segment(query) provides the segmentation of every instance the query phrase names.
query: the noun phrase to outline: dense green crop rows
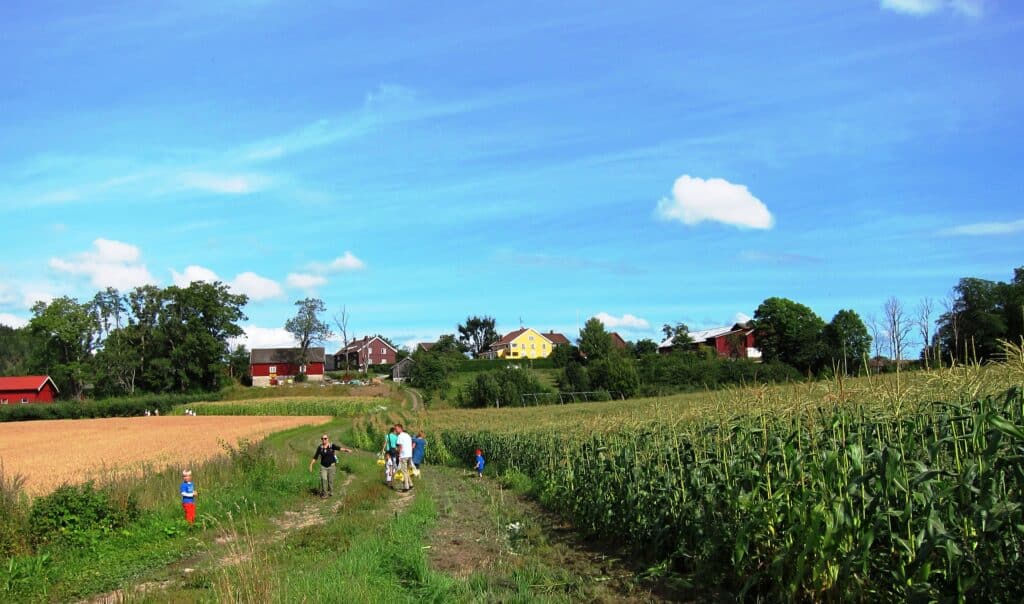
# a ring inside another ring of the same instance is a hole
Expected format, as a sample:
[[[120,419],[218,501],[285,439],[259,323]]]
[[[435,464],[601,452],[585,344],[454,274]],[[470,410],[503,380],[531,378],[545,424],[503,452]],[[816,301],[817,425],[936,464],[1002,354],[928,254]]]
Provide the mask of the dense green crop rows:
[[[349,398],[345,399],[300,397],[262,400],[209,402],[181,405],[175,408],[173,413],[180,415],[186,408],[194,410],[197,415],[292,416],[325,416],[348,417],[372,412],[384,408],[391,402],[387,399],[375,398]]]
[[[568,424],[541,429],[491,431],[451,427],[435,435],[457,459],[468,459],[475,447],[483,447],[491,465],[524,472],[534,478],[543,501],[570,516],[581,530],[626,541],[683,571],[730,589],[777,600],[899,601],[942,598],[978,601],[1020,601],[1024,594],[1024,509],[1020,506],[1024,478],[1024,402],[1018,389],[1005,396],[964,402],[922,405],[905,412],[849,404],[789,414],[747,414],[731,419],[691,421],[673,426],[667,421],[638,419],[583,433]]]

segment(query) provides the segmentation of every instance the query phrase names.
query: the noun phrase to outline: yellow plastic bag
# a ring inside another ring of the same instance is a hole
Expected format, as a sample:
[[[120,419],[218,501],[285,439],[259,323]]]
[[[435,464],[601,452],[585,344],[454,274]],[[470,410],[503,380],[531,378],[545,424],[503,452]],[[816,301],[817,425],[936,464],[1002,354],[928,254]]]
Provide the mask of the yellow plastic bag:
[[[401,471],[396,471],[394,475],[394,480],[399,481],[403,481],[405,477],[404,478],[404,473]]]
[[[415,477],[419,478],[421,473],[420,470],[417,468],[413,468],[412,471],[412,476]]]

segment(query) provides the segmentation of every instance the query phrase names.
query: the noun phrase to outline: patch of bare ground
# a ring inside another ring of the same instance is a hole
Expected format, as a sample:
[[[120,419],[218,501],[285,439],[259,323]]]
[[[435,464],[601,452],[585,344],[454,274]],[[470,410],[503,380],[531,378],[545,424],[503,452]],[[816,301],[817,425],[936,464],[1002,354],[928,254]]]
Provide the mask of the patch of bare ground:
[[[639,569],[631,567],[628,553],[612,547],[592,543],[580,537],[569,523],[544,509],[534,501],[517,495],[489,479],[480,480],[467,471],[431,466],[423,472],[433,484],[431,489],[438,507],[438,523],[428,539],[430,568],[460,579],[479,572],[494,576],[496,581],[510,580],[515,570],[529,564],[539,565],[562,572],[575,579],[587,593],[587,600],[595,602],[656,602],[697,601],[655,582],[641,579]]]

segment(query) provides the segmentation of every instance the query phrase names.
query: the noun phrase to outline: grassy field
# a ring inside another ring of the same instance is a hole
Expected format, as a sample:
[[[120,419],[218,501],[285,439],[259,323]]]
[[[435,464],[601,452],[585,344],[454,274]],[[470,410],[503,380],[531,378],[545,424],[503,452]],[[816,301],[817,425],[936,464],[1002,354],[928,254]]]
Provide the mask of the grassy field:
[[[261,399],[203,402],[176,406],[172,411],[172,415],[182,415],[187,408],[202,416],[324,416],[347,417],[376,412],[384,411],[397,405],[395,400],[384,398],[350,397],[287,397]]]

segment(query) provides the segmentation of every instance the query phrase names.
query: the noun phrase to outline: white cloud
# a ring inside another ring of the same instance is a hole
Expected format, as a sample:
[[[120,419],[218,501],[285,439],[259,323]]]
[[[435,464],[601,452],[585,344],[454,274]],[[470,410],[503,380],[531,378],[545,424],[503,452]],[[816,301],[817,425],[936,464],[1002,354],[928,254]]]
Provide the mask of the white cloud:
[[[14,328],[19,328],[24,326],[28,323],[27,319],[6,313],[0,313],[0,325],[3,325]]]
[[[737,312],[733,318],[733,323],[746,323],[751,321],[752,317],[742,312]]]
[[[750,193],[746,186],[734,184],[719,178],[705,179],[683,175],[674,182],[672,199],[664,198],[658,202],[657,215],[663,220],[675,220],[687,225],[694,225],[704,221],[715,221],[743,228],[770,229],[774,224],[774,219],[765,204]]]
[[[880,0],[880,6],[884,9],[915,16],[924,16],[934,14],[947,9],[953,12],[969,17],[976,18],[983,15],[985,0]]]
[[[245,272],[236,276],[229,284],[230,288],[236,293],[244,294],[254,301],[259,301],[279,297],[283,295],[283,290],[279,284],[275,281],[261,276],[252,272]]]
[[[240,344],[245,345],[247,349],[251,350],[255,348],[273,348],[296,347],[298,343],[291,334],[281,327],[271,328],[249,325],[243,327],[244,335],[238,338],[229,339],[229,345],[233,348]]]
[[[648,321],[631,314],[625,314],[620,317],[616,317],[605,312],[601,312],[593,316],[603,323],[606,328],[643,329],[648,329],[650,326]]]
[[[343,256],[334,259],[327,267],[328,272],[343,272],[361,270],[366,267],[365,263],[350,252],[346,251]]]
[[[328,263],[316,262],[312,262],[307,265],[308,270],[319,275],[362,270],[366,268],[365,262],[358,258],[350,251],[345,251],[343,255],[336,258]]]
[[[56,296],[48,290],[37,289],[37,290],[26,290],[22,299],[22,305],[26,308],[30,308],[40,301],[49,304]]]
[[[239,175],[231,175],[188,172],[180,175],[180,182],[187,188],[216,193],[235,195],[252,193],[263,189],[267,187],[269,179],[265,176],[249,174]]]
[[[312,289],[323,285],[327,283],[327,279],[323,276],[303,273],[291,273],[287,275],[286,282],[289,287],[303,289]]]
[[[187,287],[194,282],[200,282],[213,283],[221,280],[215,272],[207,268],[196,265],[188,265],[182,274],[172,269],[171,271],[173,284],[179,287]]]
[[[138,263],[141,255],[138,247],[127,243],[99,238],[93,242],[94,250],[74,254],[70,260],[51,258],[49,263],[50,267],[60,272],[88,276],[95,287],[100,288],[112,287],[124,291],[141,285],[157,283],[144,264]]]
[[[1002,222],[975,223],[964,225],[944,230],[940,234],[948,235],[971,236],[1000,235],[1012,234],[1024,231],[1024,219],[1014,221]]]

